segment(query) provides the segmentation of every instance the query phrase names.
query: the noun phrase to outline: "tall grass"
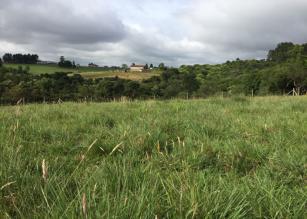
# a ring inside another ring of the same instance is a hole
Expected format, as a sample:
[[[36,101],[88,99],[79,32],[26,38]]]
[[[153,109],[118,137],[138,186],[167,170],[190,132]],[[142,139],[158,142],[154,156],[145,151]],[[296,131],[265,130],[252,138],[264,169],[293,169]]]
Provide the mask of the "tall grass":
[[[206,100],[184,100],[111,103],[66,103],[58,105],[38,105],[0,107],[0,218],[7,218],[247,218],[306,218],[307,194],[306,190],[307,118],[307,97],[267,97],[265,98],[214,98]]]

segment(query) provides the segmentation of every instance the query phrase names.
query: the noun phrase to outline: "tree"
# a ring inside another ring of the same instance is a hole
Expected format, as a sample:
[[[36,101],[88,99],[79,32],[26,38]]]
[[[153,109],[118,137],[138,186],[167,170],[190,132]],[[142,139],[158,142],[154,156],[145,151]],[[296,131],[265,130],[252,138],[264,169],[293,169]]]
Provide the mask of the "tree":
[[[64,63],[65,59],[64,55],[63,57],[62,55],[60,58],[60,63]]]
[[[165,70],[165,64],[164,63],[160,63],[158,67],[159,67],[160,70]]]
[[[3,63],[2,64],[2,59],[0,57],[0,67],[2,67]]]
[[[154,68],[153,64],[150,64],[150,69],[153,69]]]
[[[122,64],[122,68],[121,66],[122,70],[124,70],[126,73],[128,69],[128,65],[126,64]]]
[[[7,53],[3,56],[3,61],[6,63],[25,64],[37,64],[39,56],[35,54],[13,54]]]
[[[290,58],[290,56],[289,52],[295,45],[291,42],[282,42],[284,43],[279,43],[275,49],[274,50],[270,50],[268,54],[267,59],[269,61],[281,62],[285,61]]]
[[[196,75],[193,73],[190,73],[186,74],[182,74],[184,75],[183,78],[183,85],[187,92],[191,94],[192,93],[198,89],[199,89],[199,83],[196,78]]]
[[[297,58],[288,64],[289,66],[288,77],[293,84],[293,87],[300,96],[301,91],[307,89],[306,85],[307,87],[307,79],[306,81],[307,75],[307,69],[304,68],[304,60],[300,58]]]
[[[60,60],[58,64],[59,67],[70,68],[74,68],[76,67],[75,63],[70,61],[71,60],[66,60],[64,56],[62,56],[61,55]]]
[[[3,58],[3,62],[6,63],[12,63],[13,61],[13,55],[9,53],[5,53],[7,54],[4,54]]]
[[[133,98],[137,97],[139,91],[140,85],[138,82],[134,81],[129,81],[131,82],[125,83],[124,90],[124,95],[129,97]]]
[[[145,71],[146,70],[149,68],[147,63],[144,67]]]

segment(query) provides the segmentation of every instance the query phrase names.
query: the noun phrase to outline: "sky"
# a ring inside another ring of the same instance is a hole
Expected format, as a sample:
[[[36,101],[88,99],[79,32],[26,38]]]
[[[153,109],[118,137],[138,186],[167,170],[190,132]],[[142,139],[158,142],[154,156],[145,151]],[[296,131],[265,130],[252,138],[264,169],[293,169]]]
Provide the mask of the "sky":
[[[169,66],[178,66],[184,64],[207,64],[220,63],[238,58],[245,59],[260,59],[265,58],[268,50],[274,48],[280,42],[287,42],[302,43],[307,42],[307,0],[111,0],[0,0],[0,54],[9,53],[37,53],[42,60],[57,61],[62,55],[83,65],[93,62],[100,65],[116,65],[136,63],[144,64],[149,63],[158,64],[162,62]]]

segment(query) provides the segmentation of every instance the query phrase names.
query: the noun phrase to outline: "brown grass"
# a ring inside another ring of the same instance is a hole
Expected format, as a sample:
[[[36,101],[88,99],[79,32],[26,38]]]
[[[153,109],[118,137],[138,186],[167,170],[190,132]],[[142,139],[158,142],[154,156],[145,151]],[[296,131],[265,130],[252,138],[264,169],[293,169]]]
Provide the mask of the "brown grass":
[[[150,78],[150,77],[154,76],[158,76],[160,74],[157,72],[125,72],[107,71],[104,71],[100,72],[86,72],[80,73],[81,76],[87,79],[93,79],[111,77],[116,77],[116,76],[122,79],[125,79],[139,81]]]

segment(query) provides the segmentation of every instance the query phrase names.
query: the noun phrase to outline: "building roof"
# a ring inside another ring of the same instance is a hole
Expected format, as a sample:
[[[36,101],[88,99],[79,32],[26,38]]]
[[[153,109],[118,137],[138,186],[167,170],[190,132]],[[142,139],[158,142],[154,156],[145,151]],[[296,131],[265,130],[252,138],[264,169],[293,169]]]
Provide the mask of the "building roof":
[[[89,63],[88,66],[93,67],[98,67],[98,65],[93,63]]]
[[[131,65],[131,67],[145,67],[145,65],[137,64],[139,65]]]

